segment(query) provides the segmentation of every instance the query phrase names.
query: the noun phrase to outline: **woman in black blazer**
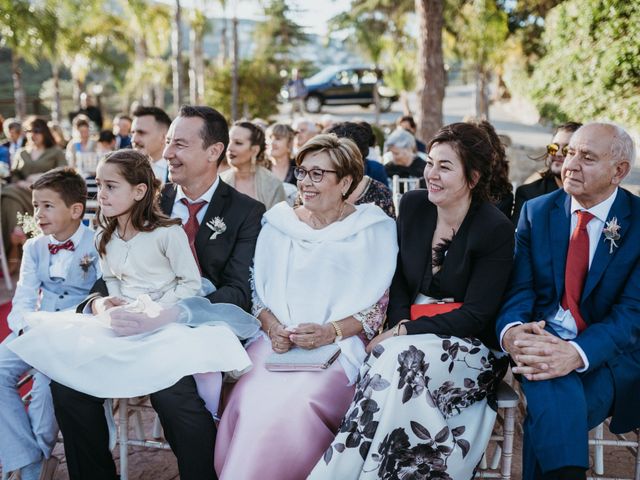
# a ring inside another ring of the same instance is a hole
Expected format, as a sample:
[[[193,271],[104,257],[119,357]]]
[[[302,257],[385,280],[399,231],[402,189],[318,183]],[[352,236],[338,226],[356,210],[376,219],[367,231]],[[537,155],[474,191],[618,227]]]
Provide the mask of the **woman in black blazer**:
[[[493,326],[509,276],[513,260],[514,234],[512,223],[489,201],[490,168],[496,153],[485,131],[474,125],[457,123],[441,128],[429,145],[429,155],[424,175],[428,189],[409,192],[402,197],[397,225],[400,251],[395,275],[391,288],[388,315],[390,329],[372,340],[368,348],[371,353],[361,370],[355,397],[334,442],[316,467],[317,478],[373,479],[396,477],[400,471],[430,478],[470,479],[486,447],[496,418],[495,390],[506,369],[506,359],[488,348],[498,348]],[[422,316],[410,322],[411,304],[435,302],[443,298],[462,303],[457,309],[432,316]]]

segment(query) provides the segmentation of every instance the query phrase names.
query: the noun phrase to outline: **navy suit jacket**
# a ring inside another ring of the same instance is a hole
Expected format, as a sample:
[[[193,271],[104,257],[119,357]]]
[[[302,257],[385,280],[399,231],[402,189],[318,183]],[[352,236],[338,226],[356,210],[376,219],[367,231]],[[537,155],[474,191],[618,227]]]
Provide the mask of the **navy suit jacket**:
[[[640,389],[640,198],[623,189],[619,189],[607,219],[617,218],[620,227],[618,246],[610,254],[610,244],[602,234],[586,279],[579,308],[588,327],[573,340],[584,350],[589,362],[588,372],[603,367],[611,369],[615,384],[615,398],[611,430],[615,432],[625,432],[640,426],[640,411],[637,407],[637,399]],[[570,197],[562,189],[524,203],[516,235],[516,255],[510,285],[497,321],[498,335],[508,323],[518,321],[523,323],[547,319],[557,311],[564,288],[564,274],[570,234]]]

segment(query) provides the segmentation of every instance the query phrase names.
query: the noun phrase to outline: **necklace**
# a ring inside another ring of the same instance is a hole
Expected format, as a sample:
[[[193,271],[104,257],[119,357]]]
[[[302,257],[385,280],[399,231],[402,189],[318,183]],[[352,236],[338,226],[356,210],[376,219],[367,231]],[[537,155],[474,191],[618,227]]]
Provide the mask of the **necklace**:
[[[323,228],[327,226],[332,223],[342,220],[344,217],[344,213],[346,206],[346,202],[343,201],[339,209],[337,218],[329,222],[324,221],[320,219],[310,211],[308,211],[308,219],[314,229],[318,229]]]

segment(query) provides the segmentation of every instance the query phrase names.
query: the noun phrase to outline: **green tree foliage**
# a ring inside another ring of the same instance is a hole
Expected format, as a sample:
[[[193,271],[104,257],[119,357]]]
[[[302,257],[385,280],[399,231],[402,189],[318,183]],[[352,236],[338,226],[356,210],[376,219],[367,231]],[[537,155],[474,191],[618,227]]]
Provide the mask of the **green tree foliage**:
[[[291,9],[285,0],[271,0],[264,8],[265,20],[257,25],[255,32],[256,47],[255,54],[256,58],[263,60],[275,61],[280,66],[287,64],[290,51],[308,41],[308,37],[302,27],[289,18],[291,14]]]
[[[538,63],[527,87],[540,109],[542,115],[554,121],[563,121],[569,118],[581,122],[604,117],[636,129],[640,128],[640,3],[636,1],[620,0],[569,0],[554,8],[547,17],[544,41],[547,46],[547,53]]]
[[[476,76],[476,116],[488,119],[488,101],[487,84],[491,73],[502,64],[504,57],[505,43],[508,33],[507,17],[506,13],[498,8],[495,0],[474,0],[463,5],[454,22],[455,29],[457,33],[454,49],[460,59],[472,68]]]
[[[238,102],[241,115],[250,118],[260,117],[265,119],[278,112],[277,96],[282,85],[282,81],[275,66],[261,59],[257,60],[243,60],[239,66],[239,89]],[[207,73],[207,81],[205,91],[205,103],[220,111],[227,119],[231,118],[231,88],[232,66],[229,61],[224,67],[210,67]]]

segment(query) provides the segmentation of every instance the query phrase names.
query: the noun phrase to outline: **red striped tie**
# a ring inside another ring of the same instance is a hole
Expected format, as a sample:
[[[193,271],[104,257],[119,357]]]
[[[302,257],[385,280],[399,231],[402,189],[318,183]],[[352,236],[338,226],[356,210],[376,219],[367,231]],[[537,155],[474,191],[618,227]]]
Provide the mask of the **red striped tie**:
[[[577,211],[578,219],[577,225],[573,231],[570,239],[565,270],[565,289],[561,303],[562,308],[570,311],[576,323],[578,332],[583,331],[587,326],[580,312],[579,307],[581,297],[585,281],[589,266],[589,237],[587,229],[587,225],[594,215],[586,211]]]

